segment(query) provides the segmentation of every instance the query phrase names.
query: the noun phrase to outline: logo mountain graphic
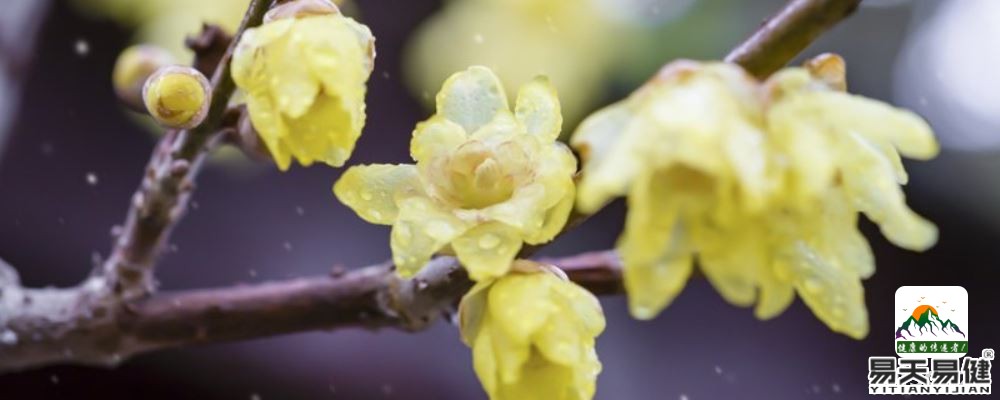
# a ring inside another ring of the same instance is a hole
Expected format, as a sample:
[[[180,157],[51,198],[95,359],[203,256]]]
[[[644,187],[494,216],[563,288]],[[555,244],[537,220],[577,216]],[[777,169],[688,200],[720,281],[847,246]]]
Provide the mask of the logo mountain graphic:
[[[943,336],[951,334],[959,334],[964,338],[965,334],[956,324],[949,319],[945,320],[941,319],[937,311],[932,306],[926,305],[921,305],[915,309],[911,316],[908,317],[896,331],[895,338],[900,339],[914,338],[928,334],[935,336]]]

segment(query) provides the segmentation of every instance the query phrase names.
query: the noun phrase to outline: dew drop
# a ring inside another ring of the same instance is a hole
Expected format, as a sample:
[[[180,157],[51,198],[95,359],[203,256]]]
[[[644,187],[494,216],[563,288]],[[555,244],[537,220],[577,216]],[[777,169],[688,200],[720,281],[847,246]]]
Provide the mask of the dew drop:
[[[85,179],[88,185],[95,186],[98,182],[98,178],[95,172],[89,172],[85,174]]]
[[[480,33],[478,33],[473,36],[473,41],[477,44],[483,44],[485,40],[483,35]]]
[[[804,283],[804,287],[806,291],[810,294],[817,295],[822,292],[822,285],[818,279],[812,278],[808,278]]]
[[[370,201],[374,198],[371,192],[366,190],[362,190],[360,193],[361,198],[366,201]]]
[[[371,218],[374,219],[378,220],[382,218],[382,213],[376,210],[373,209],[368,211],[368,213]]]
[[[491,249],[496,247],[500,243],[500,239],[497,235],[493,234],[485,234],[480,238],[478,242],[479,246],[483,249]]]

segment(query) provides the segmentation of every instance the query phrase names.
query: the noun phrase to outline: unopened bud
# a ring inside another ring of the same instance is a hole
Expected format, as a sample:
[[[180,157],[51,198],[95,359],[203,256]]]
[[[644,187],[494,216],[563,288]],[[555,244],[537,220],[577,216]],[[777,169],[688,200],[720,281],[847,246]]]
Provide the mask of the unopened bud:
[[[813,77],[817,78],[824,82],[831,88],[840,91],[846,91],[847,86],[846,77],[846,63],[842,57],[833,53],[823,53],[805,62],[805,66]]]
[[[160,68],[174,64],[176,60],[170,52],[157,46],[141,44],[143,45],[134,45],[126,49],[118,56],[113,70],[112,79],[113,87],[117,95],[122,102],[131,108],[138,111],[144,110],[142,95],[143,87],[148,78]]]
[[[159,124],[170,128],[187,129],[198,125],[204,120],[209,107],[211,92],[208,80],[200,72],[193,68],[181,66],[169,66],[157,70],[146,82],[143,88],[143,98],[147,111]]]
[[[300,18],[310,16],[319,15],[340,14],[339,8],[332,2],[328,0],[295,0],[277,6],[266,13],[264,18],[264,22],[268,22],[281,19],[290,18]]]

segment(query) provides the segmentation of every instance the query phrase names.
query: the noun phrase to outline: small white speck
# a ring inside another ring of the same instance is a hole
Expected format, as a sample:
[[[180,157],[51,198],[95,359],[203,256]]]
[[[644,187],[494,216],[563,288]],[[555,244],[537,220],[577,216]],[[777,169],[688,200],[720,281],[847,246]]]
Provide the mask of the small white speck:
[[[199,209],[200,205],[201,204],[196,201],[194,201],[192,200],[190,204],[191,209],[195,210]]]
[[[40,149],[42,155],[45,156],[50,156],[52,155],[54,151],[54,147],[51,143],[47,142],[41,144]]]
[[[169,250],[171,253],[175,253],[179,252],[179,247],[177,244],[173,244],[173,243],[169,245]]]
[[[832,384],[831,388],[834,393],[839,393],[841,392],[841,388],[839,384],[835,383],[833,384]]]
[[[248,275],[251,277],[256,277],[257,275],[257,271],[255,269],[252,269],[248,270]]]
[[[250,395],[250,400],[261,400],[261,396],[259,394],[255,393],[254,393]]]
[[[679,396],[679,400],[689,400],[689,398],[686,394],[682,394]]]
[[[811,387],[811,389],[812,393],[817,394],[821,393],[821,389],[819,385],[817,384],[813,384]]]
[[[473,36],[473,40],[476,44],[480,44],[484,43],[485,40],[483,35],[479,33],[478,33]]]
[[[85,179],[88,185],[95,186],[98,182],[98,178],[95,172],[89,172],[85,174]]]
[[[85,39],[80,38],[75,41],[74,45],[74,49],[77,55],[81,56],[85,56],[89,53],[90,49],[89,44]]]
[[[56,375],[51,375],[50,378],[50,382],[51,380],[52,384],[59,384],[60,381],[58,376]]]
[[[723,372],[722,368],[719,366],[715,366],[714,369],[715,373],[719,375],[721,375]]]
[[[382,75],[383,79],[384,79],[388,80],[390,77],[390,73],[387,71],[383,71],[381,75]]]
[[[16,333],[10,330],[6,330],[2,333],[0,333],[0,343],[7,345],[16,345],[18,342],[18,337]]]
[[[295,209],[296,214],[300,216],[304,216],[305,212],[304,208],[300,206],[297,206]]]
[[[283,248],[287,251],[292,251],[293,247],[291,243],[286,241],[286,242],[283,243]]]
[[[385,396],[389,396],[392,395],[393,391],[393,387],[391,385],[387,384],[383,384],[381,388],[382,392]]]

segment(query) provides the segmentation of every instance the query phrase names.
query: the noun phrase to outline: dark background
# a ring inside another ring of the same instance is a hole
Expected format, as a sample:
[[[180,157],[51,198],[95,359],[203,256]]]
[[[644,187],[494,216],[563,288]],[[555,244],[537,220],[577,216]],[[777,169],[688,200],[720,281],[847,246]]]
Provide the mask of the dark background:
[[[994,204],[993,152],[989,149],[975,153],[949,151],[933,162],[909,164],[914,177],[907,189],[911,206],[941,227],[941,242],[923,255],[890,246],[867,221],[862,225],[876,252],[878,272],[865,283],[872,334],[860,342],[829,331],[798,299],[785,313],[770,321],[757,321],[750,310],[727,305],[705,280],[693,280],[674,304],[651,323],[629,319],[623,298],[602,298],[609,326],[597,343],[604,369],[598,384],[598,399],[809,398],[859,398],[866,392],[867,356],[893,354],[893,294],[900,285],[963,285],[970,292],[970,355],[977,356],[981,348],[999,346],[995,263],[1000,252]],[[0,157],[0,257],[18,268],[25,285],[74,285],[90,270],[93,258],[109,250],[111,226],[120,223],[155,139],[119,109],[108,81],[116,54],[128,44],[129,32],[111,22],[84,18],[68,5],[57,1],[44,25],[24,88],[21,108]],[[454,327],[443,323],[418,334],[357,329],[310,333],[160,352],[137,357],[112,370],[74,367],[57,367],[0,376],[0,399],[113,398],[174,399],[292,399],[337,398],[464,399],[485,398],[471,369],[471,356]],[[234,166],[231,162],[212,165],[200,178],[193,209],[177,230],[157,273],[164,289],[208,287],[326,273],[333,265],[364,266],[389,258],[388,228],[366,224],[333,198],[330,188],[342,170],[322,167],[295,168],[283,175],[270,166]],[[351,162],[407,162],[407,148],[412,125],[429,115],[402,85],[400,59],[405,41],[420,21],[440,6],[436,1],[359,1],[366,22],[378,38],[379,53],[368,96],[368,123]],[[911,3],[893,7],[867,7],[816,43],[806,54],[835,50],[849,60],[851,91],[899,103],[899,86],[919,83],[894,81],[894,63],[908,32],[937,7],[929,1],[916,10]],[[617,203],[546,249],[548,255],[611,247],[620,230],[624,208]],[[734,44],[781,4],[777,1],[755,1],[735,18],[716,22],[740,27],[729,41]],[[676,40],[699,41],[699,31],[715,29],[709,23]],[[951,104],[951,97],[921,97],[921,104]],[[80,38],[89,42],[90,53],[78,56],[73,47]],[[996,42],[979,38],[984,51],[997,52]],[[606,102],[619,98],[631,88],[621,87]],[[87,173],[96,174],[97,184],[88,184]],[[935,125],[941,136],[949,128]],[[677,55],[662,55],[663,63]]]

